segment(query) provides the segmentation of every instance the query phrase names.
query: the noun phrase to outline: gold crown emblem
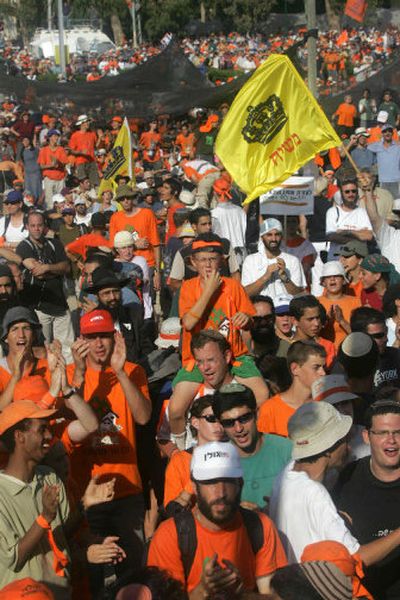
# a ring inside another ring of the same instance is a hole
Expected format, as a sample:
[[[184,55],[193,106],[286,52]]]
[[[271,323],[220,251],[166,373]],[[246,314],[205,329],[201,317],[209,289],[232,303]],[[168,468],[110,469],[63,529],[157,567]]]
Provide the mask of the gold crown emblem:
[[[275,93],[267,98],[267,100],[255,106],[247,106],[248,114],[245,125],[242,130],[242,134],[245,140],[249,143],[258,142],[265,145],[271,141],[279,132],[284,126],[288,120],[281,100]]]

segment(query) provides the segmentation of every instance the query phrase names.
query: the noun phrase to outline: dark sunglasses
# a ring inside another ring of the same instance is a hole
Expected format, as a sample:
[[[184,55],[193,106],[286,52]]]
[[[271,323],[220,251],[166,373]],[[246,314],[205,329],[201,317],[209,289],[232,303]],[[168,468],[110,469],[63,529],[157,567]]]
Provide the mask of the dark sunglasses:
[[[357,194],[357,189],[353,189],[349,190],[342,190],[343,193],[348,194]]]
[[[382,339],[387,336],[387,333],[385,332],[377,332],[369,335],[375,339]]]
[[[275,316],[274,314],[269,314],[271,315],[259,316],[255,316],[253,317],[253,321],[257,323],[267,322],[271,322],[274,320]]]
[[[229,429],[234,427],[236,422],[240,423],[241,424],[245,424],[251,421],[254,417],[254,413],[253,411],[249,411],[249,412],[243,414],[238,417],[234,418],[220,419],[220,422],[223,427]]]
[[[205,419],[207,423],[217,423],[218,421],[217,417],[215,415],[212,414],[208,415],[203,415],[197,418],[204,419]]]

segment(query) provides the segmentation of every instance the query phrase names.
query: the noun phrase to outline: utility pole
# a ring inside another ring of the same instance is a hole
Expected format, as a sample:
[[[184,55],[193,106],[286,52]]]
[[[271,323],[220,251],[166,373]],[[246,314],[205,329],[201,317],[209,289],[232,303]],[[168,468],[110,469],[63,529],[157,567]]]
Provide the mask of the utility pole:
[[[63,11],[62,0],[57,0],[58,21],[59,37],[59,48],[60,60],[61,72],[63,80],[66,80],[66,61],[64,39],[64,22]]]
[[[133,48],[138,48],[137,33],[136,10],[136,0],[132,0],[131,7],[132,28],[133,36]]]
[[[52,0],[47,0],[47,14],[48,30],[51,31],[52,31]]]
[[[138,41],[140,45],[143,43],[142,29],[141,20],[141,5],[138,1],[137,6],[137,17],[138,37]]]
[[[314,36],[309,36],[307,41],[308,57],[308,87],[316,99],[318,97],[317,82],[317,41]],[[316,7],[315,0],[306,0],[305,4],[306,8],[307,22],[307,30],[316,30],[317,26],[316,15]]]

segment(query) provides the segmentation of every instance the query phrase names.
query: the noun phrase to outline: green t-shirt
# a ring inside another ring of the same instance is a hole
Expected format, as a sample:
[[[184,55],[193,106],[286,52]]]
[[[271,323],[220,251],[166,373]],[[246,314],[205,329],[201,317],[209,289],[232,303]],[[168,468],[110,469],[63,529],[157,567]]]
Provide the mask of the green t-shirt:
[[[251,502],[256,504],[261,508],[265,507],[267,503],[264,499],[264,496],[271,497],[273,484],[275,479],[291,459],[292,447],[292,443],[289,439],[279,436],[271,434],[263,434],[263,442],[259,451],[253,455],[246,457],[241,457],[241,463],[244,475],[244,484],[241,496],[241,500]]]
[[[382,102],[380,106],[379,107],[379,111],[385,111],[389,114],[388,118],[387,123],[388,124],[394,127],[396,126],[397,117],[400,111],[399,107],[395,102],[391,101],[389,102]]]

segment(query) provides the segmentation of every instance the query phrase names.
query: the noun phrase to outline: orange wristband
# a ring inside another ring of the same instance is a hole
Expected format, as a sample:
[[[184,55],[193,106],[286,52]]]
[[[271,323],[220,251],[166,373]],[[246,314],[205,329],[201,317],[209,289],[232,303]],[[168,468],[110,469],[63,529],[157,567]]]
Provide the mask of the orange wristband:
[[[43,529],[51,529],[51,525],[48,522],[43,515],[39,515],[36,519],[36,523]]]

